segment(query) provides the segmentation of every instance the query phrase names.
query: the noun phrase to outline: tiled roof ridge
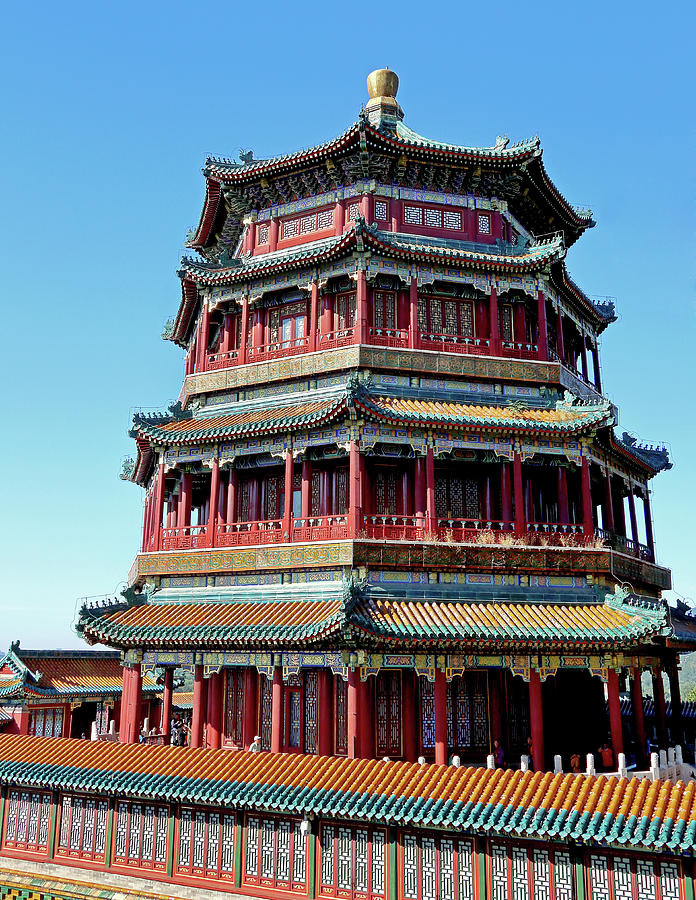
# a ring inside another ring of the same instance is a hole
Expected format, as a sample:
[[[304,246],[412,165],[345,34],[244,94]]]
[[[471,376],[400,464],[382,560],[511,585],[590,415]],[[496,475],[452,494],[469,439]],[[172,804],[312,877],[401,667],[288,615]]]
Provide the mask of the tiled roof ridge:
[[[331,757],[121,744],[9,735],[0,736],[0,783],[122,796],[301,815],[309,811],[324,817],[423,827],[453,828],[468,833],[532,838],[599,845],[624,842],[641,849],[664,848],[675,852],[693,850],[696,844],[693,821],[696,816],[695,785],[601,775],[541,773],[377,760],[355,760]]]
[[[673,467],[669,452],[665,445],[645,442],[640,442],[638,438],[624,430],[620,438],[613,434],[613,440],[619,448],[656,473],[668,470]]]

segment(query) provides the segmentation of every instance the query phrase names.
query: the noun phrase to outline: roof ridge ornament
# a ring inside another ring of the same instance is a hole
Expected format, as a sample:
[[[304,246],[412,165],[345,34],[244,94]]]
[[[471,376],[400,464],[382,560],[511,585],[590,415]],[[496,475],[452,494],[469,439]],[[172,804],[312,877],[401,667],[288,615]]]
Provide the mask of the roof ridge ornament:
[[[392,133],[396,132],[397,123],[403,120],[404,114],[396,99],[399,85],[399,79],[396,73],[385,67],[371,72],[367,78],[367,88],[370,99],[361,112],[361,119],[366,117],[369,124],[381,131]]]

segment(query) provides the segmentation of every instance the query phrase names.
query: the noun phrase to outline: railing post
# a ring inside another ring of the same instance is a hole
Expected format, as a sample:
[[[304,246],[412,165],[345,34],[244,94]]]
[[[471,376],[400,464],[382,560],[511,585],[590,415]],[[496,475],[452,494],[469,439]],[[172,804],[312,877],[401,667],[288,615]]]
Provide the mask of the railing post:
[[[364,461],[359,451],[359,443],[355,440],[351,440],[349,444],[349,504],[348,531],[349,537],[355,539],[362,530],[363,506],[363,477]]]
[[[217,542],[217,538],[216,531],[218,519],[219,505],[219,460],[216,456],[213,461],[211,476],[211,484],[208,523],[208,546],[215,547]]]
[[[285,458],[285,489],[283,519],[283,536],[286,541],[292,541],[292,521],[293,497],[294,459],[292,449],[288,447]]]

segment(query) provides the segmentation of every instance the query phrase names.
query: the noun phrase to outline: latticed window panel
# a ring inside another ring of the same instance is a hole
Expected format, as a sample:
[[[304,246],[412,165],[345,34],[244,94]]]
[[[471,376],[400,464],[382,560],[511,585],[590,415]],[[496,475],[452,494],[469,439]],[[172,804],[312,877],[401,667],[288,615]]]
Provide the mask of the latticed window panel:
[[[396,328],[396,318],[397,302],[395,292],[375,291],[373,295],[374,321],[374,327],[379,328],[393,329]]]
[[[319,515],[321,495],[321,473],[317,471],[312,471],[311,490],[311,508],[310,513],[313,517]]]
[[[403,210],[403,221],[407,224],[418,225],[422,225],[423,221],[423,210],[419,207],[408,206],[404,205]]]
[[[51,737],[58,737],[62,736],[63,722],[63,708],[48,708],[46,709],[35,709],[31,714],[29,733],[36,736]]]
[[[421,727],[421,744],[424,750],[430,750],[434,749],[435,743],[435,725],[434,684],[423,676],[419,677],[420,699]]]
[[[278,344],[280,331],[280,309],[277,307],[269,310],[268,316],[269,332],[269,344]]]
[[[281,231],[282,239],[286,239],[298,236],[300,227],[298,219],[291,219],[283,222]]]
[[[335,713],[335,722],[334,739],[335,753],[338,755],[347,755],[347,684],[340,675],[334,675]]]
[[[438,298],[430,298],[429,308],[430,314],[430,331],[437,333],[442,333],[443,322],[442,321],[442,301]]]
[[[376,686],[377,756],[401,756],[401,671],[390,672],[383,670],[377,676]]]
[[[225,739],[240,747],[243,743],[243,718],[244,696],[244,670],[231,668],[226,671],[225,698]]]
[[[367,897],[386,897],[386,833],[384,829],[343,825],[322,824],[319,833],[320,860],[318,868],[319,879],[318,896],[360,899]]]
[[[526,746],[527,738],[530,734],[529,713],[529,692],[527,684],[517,677],[508,681],[508,696],[507,705],[511,750],[523,750],[527,753]]]
[[[106,832],[108,812],[108,801],[104,799],[86,798],[75,795],[63,795],[61,799],[61,814],[58,845],[56,854],[92,860],[104,861]]]
[[[193,809],[189,807],[182,807],[180,815],[179,839],[177,847],[176,870],[178,874],[219,879],[229,881],[234,880],[234,836],[235,822],[233,813],[224,813],[214,810]]]
[[[422,297],[418,297],[417,304],[418,325],[419,331],[424,332],[428,331],[428,298]]]
[[[166,852],[169,830],[169,814],[168,807],[157,804],[119,801],[117,805],[116,824],[116,835],[114,845],[114,864],[159,870],[166,870]]]
[[[310,754],[317,754],[318,726],[318,674],[314,671],[304,672],[304,712],[303,723],[304,739],[303,752]]]
[[[378,221],[386,221],[388,213],[388,206],[386,201],[376,200],[375,203],[375,219]]]
[[[360,211],[360,207],[359,203],[353,203],[348,206],[346,212],[346,217],[348,222],[355,222],[359,215]]]
[[[3,846],[9,849],[36,852],[46,851],[48,840],[48,827],[50,818],[52,801],[51,794],[27,789],[23,790],[9,789],[7,799],[7,810],[3,842]]]
[[[317,230],[325,230],[333,227],[334,223],[334,211],[330,209],[319,211],[317,217]]]
[[[242,522],[246,522],[250,521],[251,480],[245,479],[239,483],[239,500],[238,521]]]
[[[567,850],[556,850],[553,855],[553,896],[554,900],[574,900],[575,895],[574,882],[574,874],[570,854]],[[651,900],[647,896],[644,900]]]
[[[442,211],[438,209],[430,208],[423,209],[423,217],[424,225],[431,227],[442,228]]]
[[[564,850],[554,852],[536,847],[529,849],[523,846],[492,843],[490,847],[489,860],[489,876],[491,888],[491,900],[574,900],[575,895],[572,865],[568,851]]]
[[[377,515],[394,515],[397,511],[397,475],[395,471],[382,469],[377,471],[374,480],[374,510]]]
[[[513,313],[512,306],[508,304],[500,305],[499,311],[500,329],[500,336],[503,341],[509,342],[513,341]]]
[[[280,475],[269,475],[265,481],[265,508],[263,512],[266,520],[278,519],[282,517],[283,513],[282,506],[282,500],[284,493],[284,476]]]
[[[307,837],[303,836],[299,820],[270,817],[246,816],[246,838],[244,850],[243,883],[260,885],[289,890],[301,890],[306,887],[307,877]]]
[[[490,216],[484,213],[479,213],[477,217],[478,233],[484,235],[491,235],[491,221]]]
[[[270,750],[271,746],[272,716],[272,682],[270,678],[262,675],[261,680],[261,744],[263,750]]]
[[[348,470],[345,468],[340,468],[336,470],[336,513],[339,515],[345,514],[348,509]]]
[[[479,485],[477,480],[473,479],[465,479],[464,484],[465,514],[467,518],[475,519],[479,519]]]
[[[443,213],[443,224],[444,228],[451,229],[461,230],[462,226],[462,217],[460,212],[445,210]]]
[[[301,234],[305,234],[310,233],[316,230],[316,215],[310,215],[300,218],[299,230]]]
[[[460,325],[459,330],[460,335],[467,337],[474,337],[474,325],[473,302],[469,301],[466,301],[459,304]]]
[[[337,294],[335,302],[335,317],[336,315],[335,329],[341,331],[353,327],[355,322],[356,304],[356,292]]]
[[[287,738],[289,747],[295,749],[301,749],[302,717],[302,700],[301,691],[297,690],[291,690],[286,693],[288,710],[288,717]]]
[[[406,833],[399,835],[402,849],[398,878],[403,900],[474,900],[473,846],[471,840],[465,839],[457,840],[452,837]]]
[[[257,245],[261,246],[265,245],[269,243],[269,224],[262,224],[257,226]]]
[[[488,717],[487,677],[485,672],[467,672],[460,676],[455,676],[448,685],[447,694],[448,729],[448,743],[451,748],[464,752],[475,752],[479,754],[488,752],[489,746]]]

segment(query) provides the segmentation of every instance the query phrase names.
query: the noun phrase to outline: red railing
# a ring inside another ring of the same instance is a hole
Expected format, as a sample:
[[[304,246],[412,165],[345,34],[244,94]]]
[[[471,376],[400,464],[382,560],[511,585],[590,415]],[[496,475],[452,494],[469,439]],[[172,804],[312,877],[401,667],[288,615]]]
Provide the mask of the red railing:
[[[404,329],[395,329],[376,327],[370,327],[368,331],[368,344],[390,347],[404,347],[408,346],[408,330]]]
[[[545,522],[531,522],[527,524],[527,530],[532,533],[555,534],[583,534],[583,527],[581,524],[571,523]]]
[[[162,528],[162,550],[168,550],[194,549],[209,547],[209,540],[206,525],[189,525],[174,528],[166,527]]]
[[[221,547],[228,546],[282,543],[290,539],[282,531],[282,520],[266,520],[264,521],[228,523],[222,523],[217,526],[216,537],[217,545]]]
[[[318,334],[318,349],[320,350],[341,347],[351,345],[355,343],[355,331],[354,327],[349,327],[325,334]]]
[[[488,355],[490,351],[490,341],[485,339],[439,333],[429,333],[423,332],[419,334],[420,345],[423,349],[436,350],[443,352],[463,353],[477,355]]]
[[[655,558],[654,554],[648,546],[640,543],[611,531],[595,528],[595,536],[606,542],[609,547],[615,550],[649,562],[654,562]]]
[[[337,539],[346,539],[348,535],[347,515],[324,516],[293,519],[293,541],[317,541]]]
[[[509,341],[502,341],[501,356],[522,359],[538,359],[538,345],[529,343]]]
[[[422,540],[425,536],[425,521],[423,517],[410,516],[388,515],[367,515],[363,517],[363,525],[366,537],[375,539],[398,540]]]
[[[226,368],[237,364],[239,350],[231,350],[214,354],[209,354],[207,358],[207,370],[211,371]]]
[[[438,535],[442,538],[450,538],[458,542],[478,542],[482,533],[487,532],[494,532],[501,533],[514,531],[514,523],[506,521],[477,519],[437,518]]]
[[[248,357],[250,361],[268,360],[286,357],[305,352],[309,344],[309,338],[305,336],[296,339],[276,342],[269,344],[256,347],[252,346],[248,347]]]

